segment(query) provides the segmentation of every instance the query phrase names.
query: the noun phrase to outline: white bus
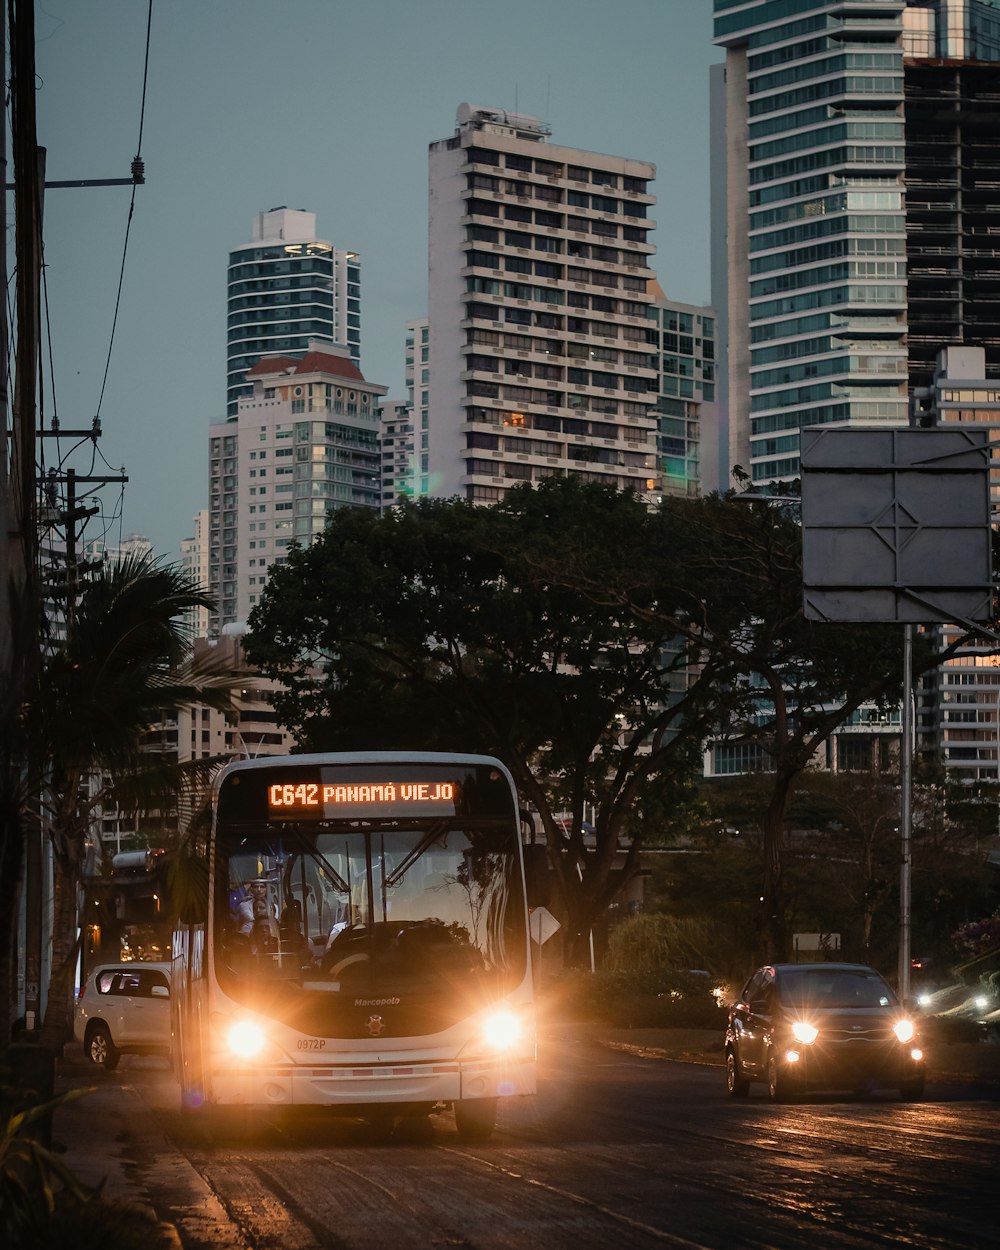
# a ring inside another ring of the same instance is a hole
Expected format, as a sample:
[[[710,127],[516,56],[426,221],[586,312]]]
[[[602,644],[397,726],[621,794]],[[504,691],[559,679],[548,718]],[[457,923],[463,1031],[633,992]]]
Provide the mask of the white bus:
[[[487,756],[395,752],[309,755],[239,761],[223,768],[215,781],[201,901],[182,900],[173,946],[173,1052],[185,1111],[209,1114],[213,1108],[273,1109],[322,1104],[335,1112],[380,1120],[453,1108],[458,1132],[468,1140],[485,1140],[494,1129],[499,1099],[531,1094],[536,1089],[536,1036],[521,819],[512,778],[500,761]]]

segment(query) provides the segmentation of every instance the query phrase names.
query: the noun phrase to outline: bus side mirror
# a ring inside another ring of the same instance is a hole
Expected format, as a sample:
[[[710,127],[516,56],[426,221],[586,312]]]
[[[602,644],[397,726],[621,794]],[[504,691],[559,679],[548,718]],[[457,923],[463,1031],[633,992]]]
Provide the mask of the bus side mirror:
[[[528,844],[523,847],[527,904],[529,908],[547,906],[550,896],[550,880],[546,846],[537,844]]]

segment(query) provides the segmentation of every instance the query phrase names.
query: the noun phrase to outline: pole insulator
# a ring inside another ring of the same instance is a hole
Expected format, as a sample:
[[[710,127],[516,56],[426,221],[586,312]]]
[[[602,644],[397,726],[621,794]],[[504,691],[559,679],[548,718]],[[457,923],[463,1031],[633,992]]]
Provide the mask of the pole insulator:
[[[132,159],[131,168],[132,181],[134,185],[143,185],[145,181],[144,172],[144,162],[138,155]]]

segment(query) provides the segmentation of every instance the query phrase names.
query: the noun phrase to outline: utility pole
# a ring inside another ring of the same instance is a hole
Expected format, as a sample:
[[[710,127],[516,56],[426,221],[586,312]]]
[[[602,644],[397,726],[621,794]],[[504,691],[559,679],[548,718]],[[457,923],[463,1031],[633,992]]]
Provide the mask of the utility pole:
[[[40,430],[37,398],[40,369],[43,196],[46,187],[137,185],[144,182],[143,163],[137,154],[128,179],[45,183],[45,150],[37,145],[34,0],[8,0],[0,14],[1,42],[9,42],[10,65],[9,106],[0,95],[0,169],[4,190],[0,236],[5,281],[7,277],[7,192],[13,191],[16,319],[13,371],[7,353],[11,338],[6,301],[0,301],[0,677],[0,925],[5,925],[0,945],[0,1047],[6,1040],[11,1008],[18,1000],[14,974],[24,968],[24,1030],[29,1039],[37,1038],[43,997],[43,830],[38,819],[26,815],[22,792],[25,785],[37,790],[43,783],[42,762],[32,741],[42,655],[42,600],[39,536],[38,440],[78,431]],[[79,478],[70,470],[49,480],[65,484],[74,499],[55,521],[67,527],[68,611],[72,613],[80,570],[76,555],[78,525],[91,511],[76,504],[75,489],[79,483],[125,482],[124,476]],[[23,888],[24,964],[18,965],[18,899]],[[13,182],[8,181],[6,134],[12,135]],[[15,379],[12,406],[6,380],[12,371]],[[96,438],[100,431],[96,418],[92,431],[83,432]]]
[[[39,619],[36,448],[36,402],[39,361],[42,192],[44,181],[44,151],[38,148],[36,132],[33,0],[13,0],[10,6],[11,128],[14,165],[16,288],[15,386],[11,428],[9,496],[11,513],[8,546],[11,577],[10,613],[12,660],[12,684],[9,729],[13,730],[18,718],[30,720],[39,672]],[[41,985],[41,827],[33,818],[24,825],[13,811],[4,835],[24,839],[25,918],[25,1024],[29,1036],[37,1028]],[[29,781],[37,772],[35,759],[24,760]]]

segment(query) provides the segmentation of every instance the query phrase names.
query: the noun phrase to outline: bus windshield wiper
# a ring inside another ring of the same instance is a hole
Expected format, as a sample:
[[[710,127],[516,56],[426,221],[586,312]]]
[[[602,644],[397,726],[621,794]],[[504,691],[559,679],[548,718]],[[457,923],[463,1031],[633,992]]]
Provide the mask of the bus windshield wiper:
[[[398,884],[415,861],[420,858],[430,845],[440,837],[447,829],[447,822],[439,821],[431,825],[420,841],[405,857],[401,862],[384,881],[385,888],[391,888]]]
[[[290,826],[288,830],[301,852],[310,858],[325,872],[330,876],[336,889],[346,895],[350,895],[350,887],[328,860],[302,832],[297,826]]]

